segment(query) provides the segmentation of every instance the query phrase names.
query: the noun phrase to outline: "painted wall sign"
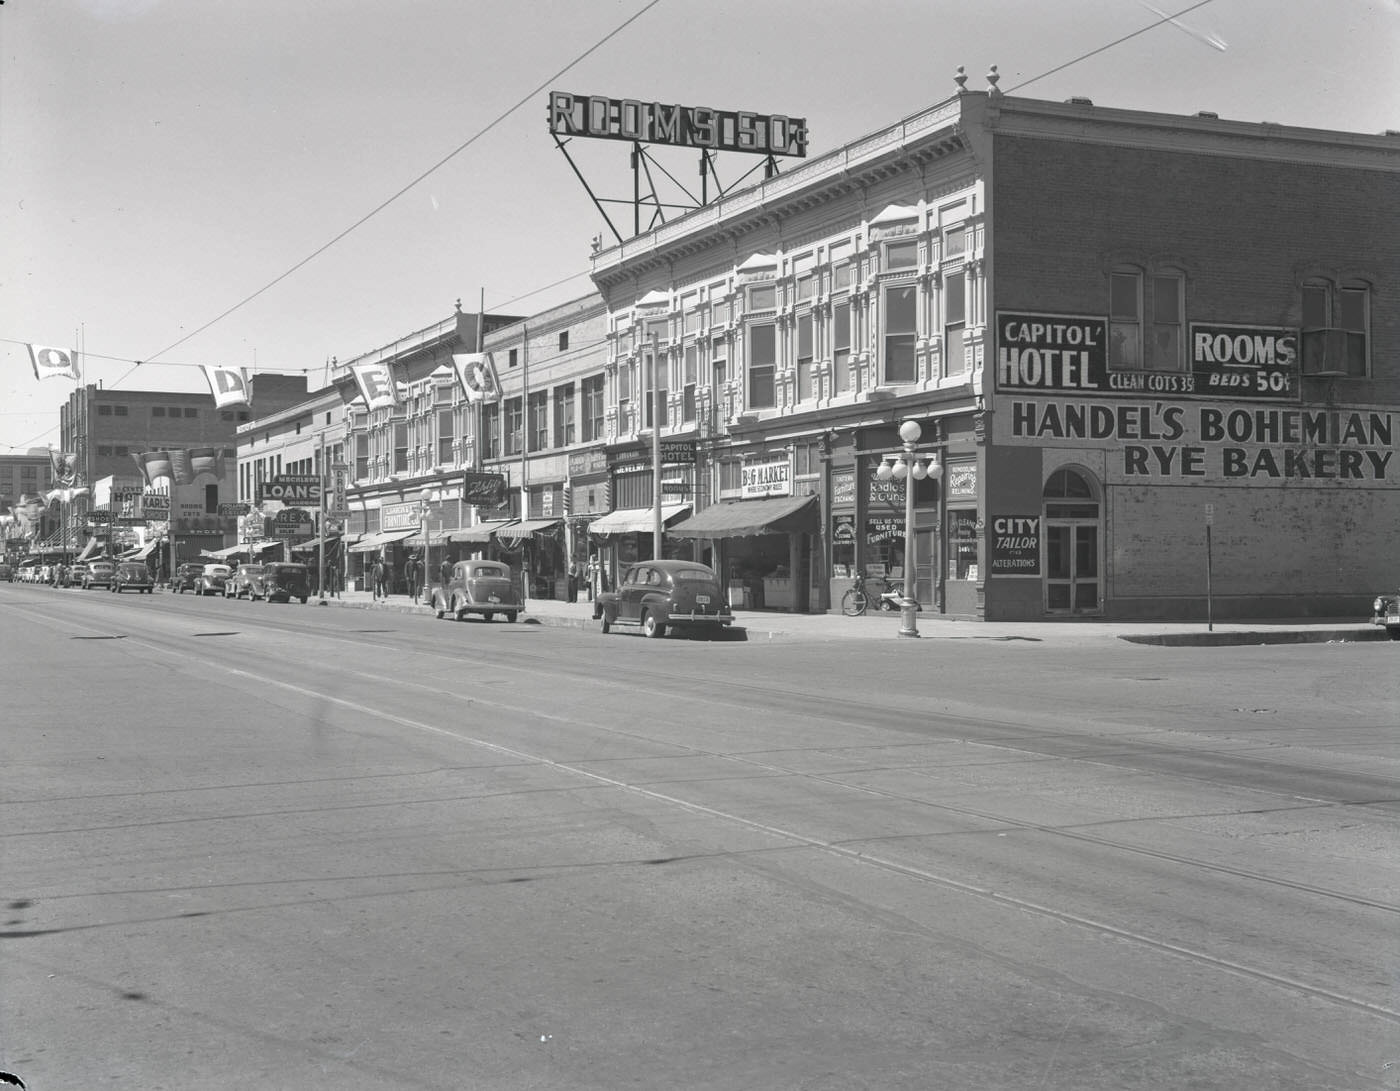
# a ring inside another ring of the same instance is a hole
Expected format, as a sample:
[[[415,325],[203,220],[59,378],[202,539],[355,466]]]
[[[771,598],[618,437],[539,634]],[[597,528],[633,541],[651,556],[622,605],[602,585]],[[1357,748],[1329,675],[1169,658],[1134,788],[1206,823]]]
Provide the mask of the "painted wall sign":
[[[1297,401],[1299,397],[1299,341],[1296,329],[1192,324],[1190,328],[1191,364],[1197,395],[1243,400]]]
[[[1299,396],[1298,331],[1287,328],[1204,324],[1190,325],[1190,370],[1178,372],[1109,368],[1106,348],[1108,327],[1105,317],[998,312],[995,387],[1001,393],[1061,393],[1074,396],[1138,396],[1147,395],[1236,400],[1296,402]]]
[[[726,111],[705,107],[693,107],[554,91],[549,94],[548,109],[549,131],[557,136],[591,137],[770,155],[806,157],[808,135],[805,119],[743,111]]]
[[[973,463],[951,463],[946,466],[946,479],[949,499],[975,499],[977,494],[977,465]]]
[[[1107,321],[1102,317],[998,312],[997,319],[996,389],[1001,392],[1057,391],[1084,394],[1110,394],[1107,360]]]
[[[694,464],[696,460],[696,454],[697,446],[695,441],[661,440],[660,445],[660,455],[662,464]]]
[[[1110,404],[1072,401],[1013,399],[994,417],[998,443],[1064,448],[1102,449],[1111,452],[1106,468],[1114,481],[1165,479],[1184,481],[1322,481],[1338,485],[1368,485],[1379,481],[1400,487],[1400,463],[1396,459],[1397,414],[1383,411],[1336,408],[1319,409],[1187,404],[1164,401]]]
[[[592,450],[569,454],[569,477],[577,477],[605,473],[608,467],[608,456],[605,450],[600,448]]]
[[[748,498],[791,495],[792,489],[791,458],[785,457],[780,459],[744,464],[740,469],[741,492],[744,497]]]
[[[832,505],[854,505],[856,499],[855,476],[853,469],[833,472],[831,478],[832,495],[831,499]]]
[[[276,500],[288,504],[301,504],[305,503],[319,506],[322,488],[320,477],[313,475],[278,475],[258,485],[258,501]]]
[[[1041,518],[1037,515],[998,515],[991,518],[988,537],[988,566],[991,574],[1009,576],[1040,576]]]

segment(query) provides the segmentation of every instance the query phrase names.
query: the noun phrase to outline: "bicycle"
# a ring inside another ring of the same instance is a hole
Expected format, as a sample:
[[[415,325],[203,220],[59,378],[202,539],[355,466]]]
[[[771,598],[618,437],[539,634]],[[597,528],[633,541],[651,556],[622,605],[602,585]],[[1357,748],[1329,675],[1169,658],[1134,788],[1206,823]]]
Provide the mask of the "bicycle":
[[[842,611],[845,616],[855,617],[863,615],[867,610],[873,597],[882,611],[891,611],[896,608],[896,604],[891,596],[899,594],[899,589],[885,577],[872,577],[862,573],[856,577],[852,588],[845,593],[842,599]],[[867,588],[867,584],[879,584],[879,590],[874,592]]]

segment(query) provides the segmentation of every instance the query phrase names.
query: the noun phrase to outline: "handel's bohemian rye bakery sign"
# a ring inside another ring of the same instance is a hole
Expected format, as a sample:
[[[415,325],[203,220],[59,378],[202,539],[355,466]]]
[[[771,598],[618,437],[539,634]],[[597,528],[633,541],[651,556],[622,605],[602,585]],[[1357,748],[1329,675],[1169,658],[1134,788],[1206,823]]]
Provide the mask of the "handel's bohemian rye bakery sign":
[[[1190,370],[1170,371],[1112,368],[1108,353],[1109,323],[1105,317],[1002,312],[998,313],[995,382],[998,393],[1058,393],[1076,396],[1163,396],[1258,401],[1296,402],[1299,398],[1298,331],[1286,328],[1207,324],[1191,324],[1186,364]]]

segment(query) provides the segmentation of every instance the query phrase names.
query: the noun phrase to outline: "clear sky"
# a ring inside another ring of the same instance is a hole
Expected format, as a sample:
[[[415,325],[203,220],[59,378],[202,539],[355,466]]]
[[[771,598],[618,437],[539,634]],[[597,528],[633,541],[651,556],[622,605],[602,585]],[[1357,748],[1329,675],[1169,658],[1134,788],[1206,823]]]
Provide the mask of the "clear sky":
[[[0,455],[58,442],[58,411],[74,385],[65,379],[34,380],[24,343],[86,348],[86,380],[121,389],[206,391],[200,363],[311,374],[314,390],[330,357],[349,359],[451,316],[454,303],[525,315],[587,293],[589,241],[607,229],[546,128],[547,89],[806,117],[817,155],[950,97],[958,64],[978,91],[995,63],[1003,91],[1056,101],[1078,94],[1110,106],[1373,133],[1400,127],[1400,0],[1207,0],[1188,13],[1042,79],[1047,72],[1159,20],[1144,0],[979,0],[975,3],[885,0],[299,0],[6,0],[0,21]],[[570,146],[600,196],[626,196],[632,189],[626,144],[581,139]],[[445,158],[446,162],[358,227],[354,225]],[[1163,14],[1182,12],[1198,0],[1153,0]],[[730,156],[720,166],[727,183],[742,173]],[[677,169],[694,176],[695,154],[684,151]]]

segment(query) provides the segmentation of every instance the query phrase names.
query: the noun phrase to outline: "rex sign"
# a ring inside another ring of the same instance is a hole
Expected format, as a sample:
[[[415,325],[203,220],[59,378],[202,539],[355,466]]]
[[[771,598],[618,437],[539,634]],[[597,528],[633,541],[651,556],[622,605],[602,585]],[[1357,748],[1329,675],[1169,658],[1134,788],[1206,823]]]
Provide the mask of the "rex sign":
[[[276,500],[289,505],[307,504],[319,506],[322,491],[321,478],[316,475],[276,475],[269,481],[262,482],[258,489],[258,501]]]

